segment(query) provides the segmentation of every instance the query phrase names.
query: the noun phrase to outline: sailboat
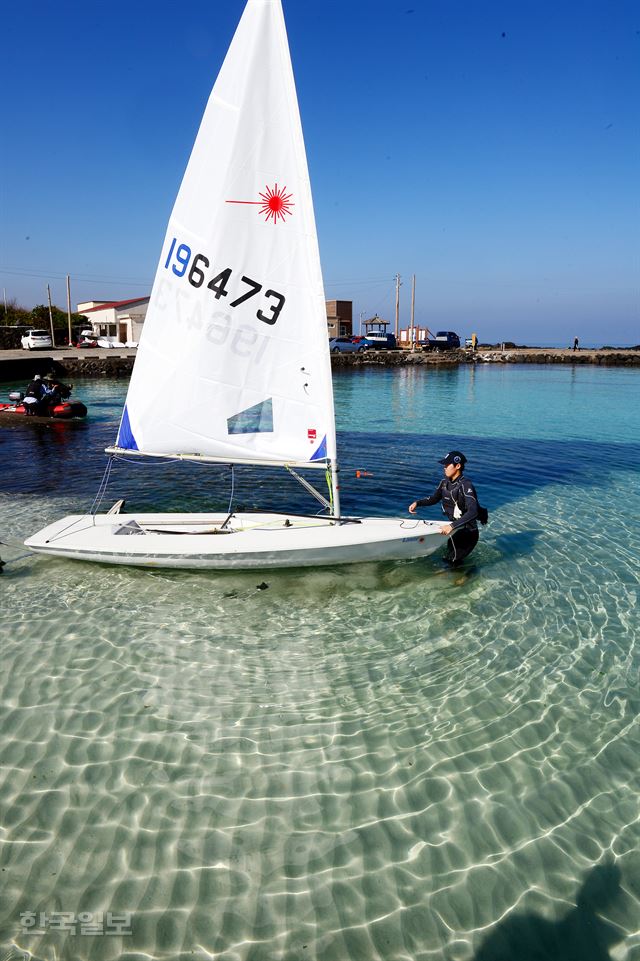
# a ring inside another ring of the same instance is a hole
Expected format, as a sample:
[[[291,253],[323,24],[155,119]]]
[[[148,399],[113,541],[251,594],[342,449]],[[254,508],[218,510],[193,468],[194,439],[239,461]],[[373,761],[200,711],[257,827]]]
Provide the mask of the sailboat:
[[[322,505],[321,513],[308,515],[235,511],[224,513],[124,513],[119,505],[106,512],[67,516],[26,539],[25,545],[33,551],[61,557],[106,563],[169,568],[262,569],[405,559],[428,555],[444,543],[439,522],[412,519],[341,516],[331,371],[322,276],[308,169],[281,0],[248,0],[207,104],[168,225],[115,444],[105,450],[110,458],[155,458],[288,469]],[[327,477],[328,495],[322,494],[301,471],[320,471]]]

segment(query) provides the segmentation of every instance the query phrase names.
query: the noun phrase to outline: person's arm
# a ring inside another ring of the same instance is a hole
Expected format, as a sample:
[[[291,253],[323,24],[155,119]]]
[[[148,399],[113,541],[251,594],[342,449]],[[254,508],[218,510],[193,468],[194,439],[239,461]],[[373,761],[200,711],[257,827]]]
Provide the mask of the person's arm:
[[[409,512],[414,514],[418,507],[429,506],[437,503],[442,500],[442,481],[438,486],[436,490],[431,496],[414,501],[409,507]]]

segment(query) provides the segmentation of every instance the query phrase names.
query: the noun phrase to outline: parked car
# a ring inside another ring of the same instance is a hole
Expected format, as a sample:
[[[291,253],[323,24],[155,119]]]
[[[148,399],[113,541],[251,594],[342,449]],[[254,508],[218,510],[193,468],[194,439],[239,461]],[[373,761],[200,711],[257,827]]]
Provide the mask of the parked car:
[[[461,344],[459,336],[455,332],[449,331],[439,331],[434,338],[421,339],[416,342],[416,346],[420,348],[424,351],[442,351],[460,348]]]
[[[450,331],[438,331],[434,339],[429,341],[426,347],[423,344],[423,349],[432,349],[440,351],[455,349],[460,348],[460,339],[457,333]]]
[[[372,334],[360,339],[368,349],[396,349],[397,345],[395,334]]]
[[[21,345],[23,349],[33,350],[34,349],[52,349],[52,342],[50,334],[47,331],[38,329],[33,329],[27,331],[21,338]]]
[[[352,337],[346,336],[342,336],[329,339],[329,348],[332,353],[353,352],[363,352],[367,349],[363,341],[359,339],[356,342]]]

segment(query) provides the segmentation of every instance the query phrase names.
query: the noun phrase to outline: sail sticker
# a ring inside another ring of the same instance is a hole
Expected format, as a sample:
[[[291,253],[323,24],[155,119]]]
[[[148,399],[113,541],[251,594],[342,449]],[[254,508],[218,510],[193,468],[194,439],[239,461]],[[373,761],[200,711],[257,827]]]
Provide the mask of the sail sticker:
[[[119,430],[116,442],[116,446],[124,449],[133,450],[139,450],[138,446],[131,429],[127,406],[125,405]]]
[[[279,188],[277,182],[272,189],[267,185],[264,192],[259,192],[260,200],[253,201],[237,200],[225,200],[226,203],[253,205],[258,205],[261,209],[257,212],[265,216],[265,222],[272,220],[274,224],[279,220],[285,221],[285,215],[292,215],[291,207],[296,205],[291,201],[292,193],[286,194],[286,187]]]
[[[322,441],[319,446],[313,454],[309,460],[313,461],[327,458],[327,439],[325,435]]]
[[[267,400],[237,413],[227,419],[227,434],[269,433],[273,433],[273,410],[272,397]]]
[[[307,431],[307,435],[310,442],[312,443],[316,441],[317,436],[317,432],[315,428],[309,428]]]

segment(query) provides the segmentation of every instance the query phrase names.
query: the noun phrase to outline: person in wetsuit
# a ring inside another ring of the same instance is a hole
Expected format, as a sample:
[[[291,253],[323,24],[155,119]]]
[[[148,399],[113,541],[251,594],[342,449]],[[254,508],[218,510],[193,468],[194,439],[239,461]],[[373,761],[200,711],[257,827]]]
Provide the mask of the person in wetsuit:
[[[473,484],[464,474],[466,458],[462,452],[456,450],[449,452],[440,462],[443,466],[445,476],[431,496],[414,501],[408,508],[410,513],[415,513],[417,508],[433,505],[441,501],[443,510],[451,523],[443,525],[441,533],[449,538],[445,555],[445,559],[453,565],[459,564],[475,547],[479,538],[477,523],[478,513],[478,498]]]
[[[42,401],[45,391],[43,382],[40,374],[36,374],[27,386],[23,403],[25,410],[28,415],[35,415],[41,413],[42,409]]]

